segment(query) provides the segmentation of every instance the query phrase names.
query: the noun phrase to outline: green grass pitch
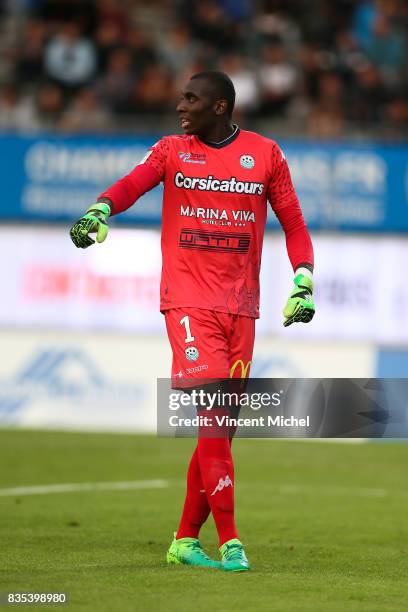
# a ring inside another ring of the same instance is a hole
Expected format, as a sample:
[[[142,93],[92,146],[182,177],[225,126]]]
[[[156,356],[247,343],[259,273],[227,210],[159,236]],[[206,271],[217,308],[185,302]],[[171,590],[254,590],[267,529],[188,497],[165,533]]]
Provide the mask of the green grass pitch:
[[[365,444],[307,443],[299,441],[235,440],[237,524],[253,569],[241,574],[166,565],[165,554],[177,525],[184,494],[184,474],[195,441],[163,439],[145,436],[0,430],[0,488],[67,483],[163,479],[169,482],[167,488],[146,490],[89,491],[33,495],[0,496],[0,591],[66,592],[69,597],[68,609],[104,611],[226,611],[233,610],[364,611],[403,610],[407,607],[408,543],[407,444]],[[202,531],[202,541],[212,555],[216,555],[216,533],[211,519]],[[56,610],[62,606],[46,606]]]

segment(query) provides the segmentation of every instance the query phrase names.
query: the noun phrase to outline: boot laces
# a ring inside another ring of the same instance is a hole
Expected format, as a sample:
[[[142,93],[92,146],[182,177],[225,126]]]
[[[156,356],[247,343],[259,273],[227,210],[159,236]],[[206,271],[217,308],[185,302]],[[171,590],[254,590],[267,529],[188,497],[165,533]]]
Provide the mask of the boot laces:
[[[210,558],[205,552],[202,548],[200,542],[196,541],[197,542],[190,542],[183,544],[186,546],[191,549],[201,553],[201,555],[207,559],[208,560],[210,560]]]
[[[239,544],[229,544],[231,545],[227,545],[224,555],[225,558],[230,561],[231,560],[240,559],[242,555],[242,550],[243,546]]]

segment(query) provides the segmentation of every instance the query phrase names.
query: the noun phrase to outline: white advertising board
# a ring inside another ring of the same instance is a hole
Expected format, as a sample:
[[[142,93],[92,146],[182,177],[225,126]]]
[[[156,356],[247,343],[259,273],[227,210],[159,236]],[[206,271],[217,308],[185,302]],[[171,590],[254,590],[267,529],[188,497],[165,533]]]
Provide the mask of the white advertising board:
[[[171,362],[170,349],[161,337],[138,337],[101,333],[86,334],[63,332],[57,334],[49,332],[0,332],[0,339],[0,424],[15,425],[30,427],[64,428],[117,431],[156,431],[156,378],[168,376]]]
[[[164,319],[159,310],[159,297],[161,266],[160,230],[112,228],[106,241],[101,245],[97,244],[85,250],[75,248],[68,236],[68,228],[56,227],[10,227],[0,227],[0,258],[4,263],[2,275],[2,298],[0,302],[0,325],[71,329],[104,329],[128,332],[161,333],[165,330]],[[270,278],[271,257],[266,256],[262,273],[265,278]],[[267,330],[269,323],[267,318],[258,325],[259,334]]]
[[[132,335],[101,333],[18,331],[0,331],[0,426],[16,426],[37,428],[72,429],[96,431],[156,432],[156,400],[157,378],[169,378],[172,355],[165,335]],[[360,343],[323,343],[283,342],[265,338],[256,342],[252,371],[252,377],[375,377],[376,352],[371,345]]]
[[[133,331],[155,331],[164,329],[163,317],[159,312],[159,287],[161,268],[160,234],[153,230],[120,230],[112,231],[105,243],[85,250],[75,248],[69,238],[67,228],[39,228],[34,226],[18,229],[0,228],[0,258],[5,262],[0,307],[0,324],[58,327],[75,329],[106,328]]]
[[[161,269],[160,235],[158,230],[112,228],[106,243],[85,250],[75,249],[68,236],[66,227],[23,227],[0,227],[0,256],[2,263],[2,294],[0,302],[0,325],[83,330],[99,329],[144,333],[164,333],[164,319],[159,311],[159,289]],[[283,328],[281,311],[292,285],[293,274],[286,252],[284,237],[282,232],[265,237],[261,274],[261,318],[257,325],[258,338],[267,333],[286,339],[325,340],[363,340],[386,344],[408,344],[408,285],[405,279],[408,256],[408,238],[328,235],[314,237],[316,315],[312,323]]]
[[[332,340],[365,340],[383,344],[397,344],[402,345],[408,343],[408,285],[406,281],[406,263],[408,259],[408,239],[391,237],[371,237],[326,235],[313,238],[315,254],[315,292],[316,314],[311,324],[292,325],[288,328],[283,328],[280,321],[276,319],[275,314],[278,304],[284,303],[288,293],[288,281],[286,275],[278,272],[286,267],[286,255],[282,249],[276,249],[274,256],[274,281],[275,295],[271,325],[268,331],[288,339],[301,338],[311,340],[321,339]]]

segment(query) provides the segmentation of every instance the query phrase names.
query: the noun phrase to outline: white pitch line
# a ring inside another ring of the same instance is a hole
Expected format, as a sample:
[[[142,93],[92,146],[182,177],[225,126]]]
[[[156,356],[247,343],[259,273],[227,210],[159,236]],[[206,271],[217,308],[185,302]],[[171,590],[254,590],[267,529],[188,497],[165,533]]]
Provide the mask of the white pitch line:
[[[360,488],[335,486],[321,487],[311,487],[300,485],[284,485],[278,488],[278,493],[285,495],[286,494],[291,494],[312,493],[314,494],[334,496],[353,495],[364,497],[370,497],[379,498],[388,496],[392,492],[385,489],[377,488]],[[397,493],[401,493],[399,490]]]
[[[160,489],[169,487],[169,481],[157,479],[155,480],[127,481],[120,482],[97,482],[56,484],[37,486],[29,486],[0,489],[0,497],[49,494],[89,491],[127,490]]]
[[[262,486],[263,490],[268,491],[268,495],[291,495],[312,494],[315,496],[352,496],[372,498],[382,498],[391,497],[408,498],[408,491],[399,489],[372,488],[368,487],[354,487],[327,485],[310,485],[295,484],[277,485],[273,483],[260,483],[237,482],[237,487],[242,489],[258,487]]]

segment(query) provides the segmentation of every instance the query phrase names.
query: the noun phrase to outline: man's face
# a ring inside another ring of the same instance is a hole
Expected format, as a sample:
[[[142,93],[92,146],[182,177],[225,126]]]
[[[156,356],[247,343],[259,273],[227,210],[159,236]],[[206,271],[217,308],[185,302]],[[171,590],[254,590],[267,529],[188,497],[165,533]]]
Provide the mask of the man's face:
[[[218,100],[212,91],[209,83],[204,79],[197,78],[189,81],[182,91],[182,97],[176,109],[179,115],[181,126],[186,134],[193,134],[205,136],[214,126],[225,112],[226,104],[226,100]]]

